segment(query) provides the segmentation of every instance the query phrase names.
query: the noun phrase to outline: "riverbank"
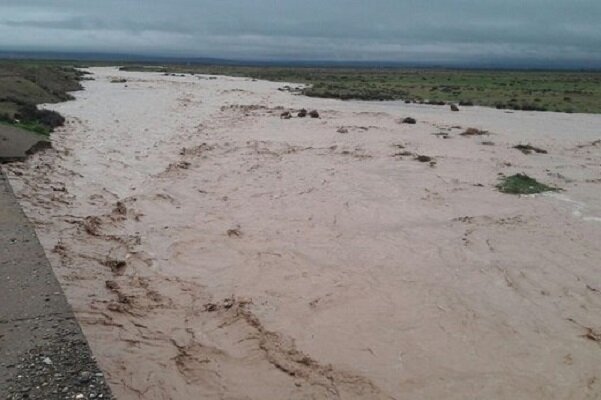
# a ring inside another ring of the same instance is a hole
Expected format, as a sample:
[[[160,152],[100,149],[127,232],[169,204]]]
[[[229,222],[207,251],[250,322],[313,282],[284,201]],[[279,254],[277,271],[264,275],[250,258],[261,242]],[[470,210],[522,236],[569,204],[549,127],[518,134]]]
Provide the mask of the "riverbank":
[[[77,398],[92,399],[112,399],[111,393],[100,371],[69,305],[39,243],[33,228],[17,203],[1,169],[0,171],[0,390],[3,399],[15,400],[26,399],[73,399]]]

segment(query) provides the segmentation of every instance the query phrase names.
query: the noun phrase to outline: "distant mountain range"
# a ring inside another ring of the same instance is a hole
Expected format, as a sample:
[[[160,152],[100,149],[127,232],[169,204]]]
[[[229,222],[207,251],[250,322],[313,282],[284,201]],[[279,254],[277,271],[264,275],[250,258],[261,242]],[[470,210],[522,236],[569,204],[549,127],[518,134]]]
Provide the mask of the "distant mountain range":
[[[202,57],[167,56],[113,53],[79,52],[58,52],[4,51],[0,50],[0,59],[23,60],[21,59],[44,60],[92,61],[123,63],[173,64],[251,66],[306,67],[337,68],[434,68],[479,69],[546,70],[568,70],[601,71],[601,63],[582,61],[577,60],[556,62],[552,60],[543,60],[537,61],[513,59],[485,59],[476,61],[450,62],[413,62],[373,61],[293,60],[243,60]]]

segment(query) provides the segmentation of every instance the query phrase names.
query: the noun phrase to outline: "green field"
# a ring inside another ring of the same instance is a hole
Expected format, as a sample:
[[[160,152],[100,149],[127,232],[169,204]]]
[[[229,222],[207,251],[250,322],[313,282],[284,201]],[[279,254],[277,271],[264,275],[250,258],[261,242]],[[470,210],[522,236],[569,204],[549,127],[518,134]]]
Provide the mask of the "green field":
[[[457,103],[463,105],[480,105],[505,109],[593,113],[601,113],[601,72],[502,71],[411,69],[359,69],[313,68],[251,67],[225,66],[189,66],[173,65],[164,67],[129,65],[122,70],[142,70],[169,73],[194,73],[239,76],[275,81],[308,84],[301,92],[307,96],[346,99],[377,100],[404,100],[408,102],[439,104]]]
[[[81,89],[80,81],[85,74],[69,66],[54,62],[12,61],[0,61],[0,121],[42,134],[49,134],[53,128],[60,125],[62,118],[56,113],[48,111],[40,111],[35,108],[36,104],[61,102],[72,99],[68,92]]]

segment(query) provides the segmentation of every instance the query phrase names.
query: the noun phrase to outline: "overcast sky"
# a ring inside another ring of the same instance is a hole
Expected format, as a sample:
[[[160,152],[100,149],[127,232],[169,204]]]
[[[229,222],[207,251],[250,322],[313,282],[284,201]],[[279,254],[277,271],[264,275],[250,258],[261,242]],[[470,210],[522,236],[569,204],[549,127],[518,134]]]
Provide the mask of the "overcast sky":
[[[449,63],[494,60],[580,63],[584,66],[601,65],[601,0],[269,0],[0,0],[0,50],[16,50],[75,51],[246,59],[311,60],[366,60]]]

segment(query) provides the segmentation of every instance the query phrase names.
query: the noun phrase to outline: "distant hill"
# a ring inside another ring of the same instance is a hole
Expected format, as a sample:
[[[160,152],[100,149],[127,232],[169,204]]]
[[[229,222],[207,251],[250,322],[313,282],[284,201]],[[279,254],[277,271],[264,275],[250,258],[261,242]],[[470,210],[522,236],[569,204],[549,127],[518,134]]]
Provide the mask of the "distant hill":
[[[241,66],[268,66],[291,67],[352,68],[419,68],[482,69],[541,70],[568,70],[601,71],[601,64],[597,63],[574,60],[569,62],[556,62],[552,60],[541,60],[537,61],[509,59],[485,59],[467,62],[414,62],[374,61],[300,60],[256,60],[248,59],[244,60],[204,57],[195,57],[150,55],[115,53],[82,52],[28,51],[0,51],[0,59],[10,59],[15,60],[22,59],[45,60],[82,61],[92,62],[137,63],[160,64]]]

